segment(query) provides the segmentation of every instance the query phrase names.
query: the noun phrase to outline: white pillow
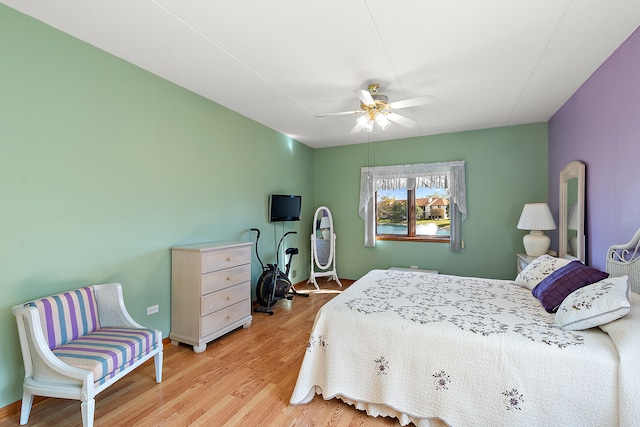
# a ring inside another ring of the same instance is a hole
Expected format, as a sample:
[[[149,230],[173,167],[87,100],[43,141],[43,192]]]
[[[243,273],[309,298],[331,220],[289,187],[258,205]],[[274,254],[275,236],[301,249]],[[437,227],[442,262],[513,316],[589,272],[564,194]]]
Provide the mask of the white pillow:
[[[553,257],[545,254],[535,259],[524,268],[516,277],[515,282],[519,285],[527,288],[530,290],[532,289],[545,278],[552,273],[570,262],[568,259]]]
[[[581,330],[590,328],[614,321],[626,315],[630,310],[628,276],[611,277],[581,288],[568,295],[560,305],[555,315],[555,325],[567,330]]]

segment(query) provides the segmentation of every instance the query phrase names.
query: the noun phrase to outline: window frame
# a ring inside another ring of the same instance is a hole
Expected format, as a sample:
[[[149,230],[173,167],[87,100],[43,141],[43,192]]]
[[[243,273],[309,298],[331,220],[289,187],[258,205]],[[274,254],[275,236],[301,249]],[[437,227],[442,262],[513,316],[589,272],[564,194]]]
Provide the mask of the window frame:
[[[462,238],[462,223],[467,219],[466,193],[465,160],[426,164],[410,164],[386,166],[361,167],[360,192],[358,214],[363,219],[364,233],[364,247],[376,247],[376,194],[380,180],[395,179],[397,184],[397,180],[410,179],[420,181],[418,187],[425,187],[444,188],[449,196],[449,215],[451,223],[450,234],[450,251],[459,252],[465,247]],[[414,187],[419,182],[415,182],[407,187],[408,189]]]

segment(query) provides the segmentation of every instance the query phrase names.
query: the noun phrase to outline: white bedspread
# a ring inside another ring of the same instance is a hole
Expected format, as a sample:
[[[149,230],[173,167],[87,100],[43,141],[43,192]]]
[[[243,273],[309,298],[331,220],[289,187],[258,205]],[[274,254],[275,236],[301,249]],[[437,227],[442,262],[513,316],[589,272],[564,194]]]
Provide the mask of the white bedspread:
[[[374,270],[322,307],[317,314],[301,369],[290,402],[296,404],[308,403],[318,393],[326,399],[338,397],[373,415],[397,416],[403,425],[413,422],[419,426],[428,426],[439,419],[452,426],[596,426],[639,425],[637,394],[640,387],[638,320],[634,311],[639,301],[634,301],[633,316],[612,323],[608,328],[615,342],[601,329],[571,332],[552,327],[553,315],[546,313],[530,291],[508,281],[383,270]],[[618,399],[619,389],[633,395]],[[618,350],[625,352],[619,361]]]

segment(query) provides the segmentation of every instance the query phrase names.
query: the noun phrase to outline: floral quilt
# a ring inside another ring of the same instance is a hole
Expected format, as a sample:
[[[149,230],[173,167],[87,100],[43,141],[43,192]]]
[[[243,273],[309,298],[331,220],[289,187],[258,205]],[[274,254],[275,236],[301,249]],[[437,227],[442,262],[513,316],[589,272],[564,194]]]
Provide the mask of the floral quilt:
[[[375,269],[323,306],[318,312],[291,400],[292,404],[307,403],[320,393],[325,399],[340,398],[373,415],[396,416],[404,426],[411,422],[419,426],[428,426],[443,422],[451,426],[489,425],[501,426],[596,425],[619,425],[618,372],[619,357],[616,346],[608,334],[597,328],[583,331],[565,331],[553,326],[553,315],[546,312],[529,290],[509,281]]]

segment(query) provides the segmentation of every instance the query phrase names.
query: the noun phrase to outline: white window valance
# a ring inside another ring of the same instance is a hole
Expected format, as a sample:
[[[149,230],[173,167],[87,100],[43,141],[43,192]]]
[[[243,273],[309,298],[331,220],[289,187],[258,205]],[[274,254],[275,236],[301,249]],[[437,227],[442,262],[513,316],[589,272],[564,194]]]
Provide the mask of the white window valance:
[[[467,215],[465,177],[465,161],[460,161],[438,163],[368,167],[361,167],[361,179],[359,209],[359,215],[365,222],[365,246],[375,246],[375,194],[380,189],[393,189],[404,188],[411,190],[417,187],[440,188],[445,190],[452,208],[451,241],[452,250],[456,251],[460,249],[461,240],[459,230],[459,220],[454,215],[465,221]]]

